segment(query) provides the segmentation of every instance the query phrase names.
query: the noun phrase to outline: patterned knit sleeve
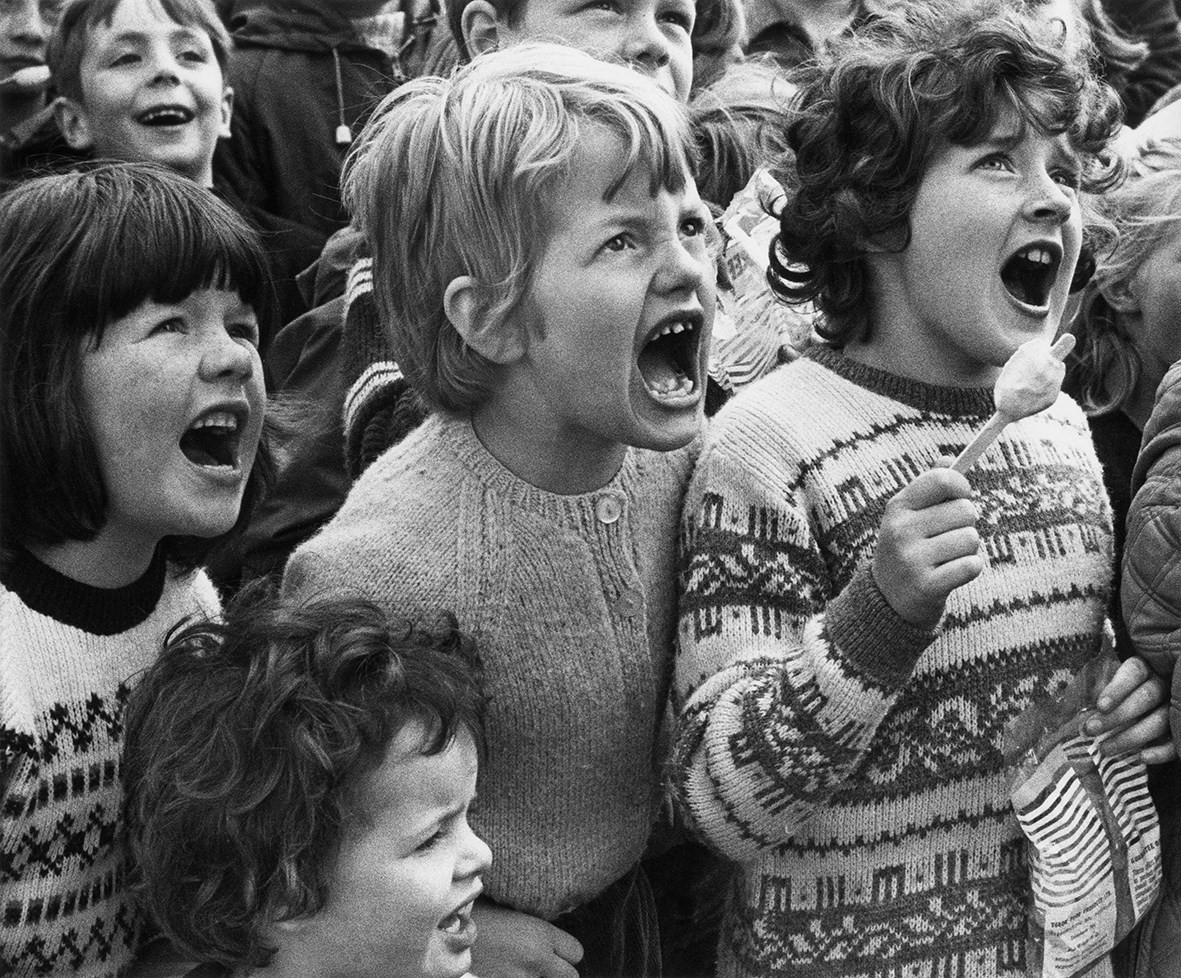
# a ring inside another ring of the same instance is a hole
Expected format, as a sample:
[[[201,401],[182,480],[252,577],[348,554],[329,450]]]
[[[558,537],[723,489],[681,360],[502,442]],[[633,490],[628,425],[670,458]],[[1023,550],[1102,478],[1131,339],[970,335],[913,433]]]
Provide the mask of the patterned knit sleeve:
[[[826,527],[814,524],[803,471],[808,467],[762,437],[725,442],[725,436],[703,455],[686,500],[682,530],[680,623],[674,692],[679,718],[674,751],[674,794],[683,813],[698,833],[728,857],[742,861],[790,836],[851,774],[873,738],[875,730],[935,633],[909,625],[893,612],[874,582],[867,555],[842,589],[832,581],[822,542]]]

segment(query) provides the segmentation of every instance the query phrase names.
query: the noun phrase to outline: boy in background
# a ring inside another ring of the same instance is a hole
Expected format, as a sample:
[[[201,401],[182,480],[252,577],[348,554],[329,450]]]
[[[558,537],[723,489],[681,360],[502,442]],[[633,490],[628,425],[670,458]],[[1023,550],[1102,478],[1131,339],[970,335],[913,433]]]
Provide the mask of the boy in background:
[[[523,45],[476,60],[450,79],[416,79],[387,99],[363,136],[346,179],[346,198],[373,248],[374,289],[398,362],[435,411],[420,427],[366,470],[333,522],[292,556],[284,579],[286,594],[312,594],[329,581],[359,589],[380,605],[409,611],[448,606],[480,643],[491,701],[476,827],[498,853],[475,916],[481,935],[472,971],[492,975],[646,975],[660,972],[660,951],[651,890],[639,864],[659,809],[663,755],[660,733],[671,664],[673,551],[677,517],[699,430],[714,302],[713,270],[704,245],[709,215],[692,184],[690,133],[682,107],[641,74],[564,47]]]
[[[106,158],[159,163],[210,189],[215,189],[213,159],[219,140],[229,137],[235,92],[226,80],[230,56],[229,39],[209,0],[75,0],[64,10],[49,47],[48,59],[59,95],[53,108],[63,137],[74,151]],[[263,329],[261,348],[264,353],[274,332],[307,309],[294,277],[318,255],[318,238],[292,222],[277,219],[220,187],[215,191],[259,231],[268,255],[276,295]]]

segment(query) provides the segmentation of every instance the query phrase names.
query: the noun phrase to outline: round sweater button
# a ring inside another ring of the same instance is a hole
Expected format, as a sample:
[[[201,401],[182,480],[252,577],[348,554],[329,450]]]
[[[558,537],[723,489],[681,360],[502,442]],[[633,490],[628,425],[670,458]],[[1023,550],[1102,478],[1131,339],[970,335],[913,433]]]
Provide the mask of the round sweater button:
[[[620,518],[622,511],[622,506],[618,498],[614,496],[606,495],[599,498],[595,504],[596,515],[600,522],[607,524],[613,524]]]

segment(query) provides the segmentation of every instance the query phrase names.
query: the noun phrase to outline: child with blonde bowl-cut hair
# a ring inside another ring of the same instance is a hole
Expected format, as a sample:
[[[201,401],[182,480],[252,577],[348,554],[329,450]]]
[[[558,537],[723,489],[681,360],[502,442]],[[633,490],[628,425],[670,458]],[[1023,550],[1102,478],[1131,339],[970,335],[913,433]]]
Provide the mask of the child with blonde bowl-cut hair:
[[[341,582],[412,616],[436,607],[449,607],[481,646],[490,705],[487,721],[488,763],[481,768],[475,827],[497,855],[474,915],[480,933],[471,970],[477,974],[649,975],[661,969],[654,898],[640,863],[660,808],[664,709],[672,665],[674,545],[679,508],[700,432],[714,302],[713,268],[704,243],[709,216],[691,178],[692,140],[683,107],[641,74],[562,46],[524,45],[479,58],[450,78],[409,82],[379,108],[348,163],[344,194],[374,250],[374,289],[393,352],[413,386],[437,409],[413,434],[381,456],[358,480],[336,519],[294,554],[285,573],[285,591],[299,596]]]

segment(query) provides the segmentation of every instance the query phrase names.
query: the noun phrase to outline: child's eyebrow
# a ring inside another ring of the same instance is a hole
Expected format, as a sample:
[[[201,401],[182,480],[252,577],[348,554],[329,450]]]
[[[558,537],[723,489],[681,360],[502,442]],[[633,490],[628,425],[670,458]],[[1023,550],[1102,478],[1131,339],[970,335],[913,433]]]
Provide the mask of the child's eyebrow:
[[[125,30],[110,38],[110,43],[133,43],[137,44],[149,42],[150,38],[146,32],[134,30]],[[183,25],[177,25],[169,34],[169,40],[180,38],[188,39],[197,37],[202,33],[191,27]]]

